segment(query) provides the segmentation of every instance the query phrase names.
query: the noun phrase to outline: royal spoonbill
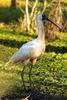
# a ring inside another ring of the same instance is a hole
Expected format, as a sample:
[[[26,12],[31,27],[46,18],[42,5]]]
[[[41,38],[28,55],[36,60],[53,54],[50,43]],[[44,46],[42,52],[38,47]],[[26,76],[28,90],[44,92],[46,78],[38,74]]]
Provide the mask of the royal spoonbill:
[[[31,86],[31,74],[32,68],[36,61],[42,54],[45,50],[46,45],[45,44],[45,34],[44,29],[45,31],[45,27],[44,23],[47,21],[48,21],[54,25],[61,31],[62,31],[62,29],[48,18],[45,14],[39,13],[38,15],[37,13],[36,20],[38,32],[38,35],[36,39],[33,40],[22,45],[20,49],[11,57],[8,63],[14,63],[12,64],[19,62],[21,62],[23,65],[23,63],[28,64],[26,63],[31,62],[30,67],[29,74],[30,88]],[[24,76],[25,64],[22,71],[22,78],[24,87],[25,87],[24,80]]]

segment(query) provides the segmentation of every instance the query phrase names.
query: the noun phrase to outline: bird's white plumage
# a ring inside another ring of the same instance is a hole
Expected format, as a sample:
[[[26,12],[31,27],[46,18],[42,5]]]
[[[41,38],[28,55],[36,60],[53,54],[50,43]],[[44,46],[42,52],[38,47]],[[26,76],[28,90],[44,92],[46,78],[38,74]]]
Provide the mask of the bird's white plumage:
[[[23,45],[22,45],[22,47],[19,49],[19,51],[15,53],[11,58],[10,60],[14,63],[20,61],[23,62],[24,60],[30,59],[31,60],[31,59],[34,59],[40,56],[43,51],[44,52],[45,46],[44,45],[42,46],[43,45],[38,42],[38,39],[35,39],[35,40],[29,42]],[[42,46],[42,47],[41,47]]]
[[[15,63],[19,61],[23,62],[27,60],[31,60],[29,61],[33,60],[32,61],[38,58],[42,53],[42,51],[43,53],[45,49],[44,40],[44,32],[43,34],[41,29],[43,25],[42,20],[42,14],[38,14],[36,18],[38,29],[39,36],[35,39],[31,41],[26,43],[20,47],[22,48],[18,49],[20,50],[18,51],[11,57],[10,61],[13,63]],[[42,35],[43,35],[43,36],[42,37]]]

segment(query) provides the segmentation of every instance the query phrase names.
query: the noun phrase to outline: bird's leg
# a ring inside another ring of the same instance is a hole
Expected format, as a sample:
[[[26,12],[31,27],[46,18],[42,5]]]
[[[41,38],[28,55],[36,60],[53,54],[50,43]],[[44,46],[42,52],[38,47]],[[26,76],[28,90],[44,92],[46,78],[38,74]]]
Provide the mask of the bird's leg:
[[[33,64],[31,64],[29,72],[29,77],[30,87],[31,89],[31,80],[32,70]]]
[[[29,77],[30,87],[31,89],[32,77],[32,70],[33,66],[35,63],[37,59],[33,59],[35,60],[31,60],[31,63],[29,73]]]
[[[26,91],[26,89],[24,81],[24,73],[25,67],[24,65],[22,72],[21,73],[21,77],[23,82],[23,86]]]

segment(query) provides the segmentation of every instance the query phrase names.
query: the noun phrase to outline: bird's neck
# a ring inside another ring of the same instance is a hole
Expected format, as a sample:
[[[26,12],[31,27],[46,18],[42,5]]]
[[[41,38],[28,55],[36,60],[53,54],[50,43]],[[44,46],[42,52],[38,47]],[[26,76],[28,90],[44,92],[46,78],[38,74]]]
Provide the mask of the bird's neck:
[[[45,36],[43,23],[42,22],[38,24],[38,40],[42,42],[43,44],[45,41]]]

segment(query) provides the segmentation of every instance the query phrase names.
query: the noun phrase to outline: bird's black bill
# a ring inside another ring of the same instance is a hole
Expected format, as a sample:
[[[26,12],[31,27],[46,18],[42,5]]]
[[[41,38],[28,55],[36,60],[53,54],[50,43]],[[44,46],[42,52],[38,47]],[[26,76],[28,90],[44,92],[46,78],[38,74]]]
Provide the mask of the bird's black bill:
[[[52,21],[44,14],[42,14],[42,20],[44,20],[42,21],[47,20],[57,27],[59,30],[59,31],[63,32],[63,30],[56,24]]]
[[[59,26],[49,19],[48,18],[46,19],[58,28],[60,32],[64,32],[63,31]]]

